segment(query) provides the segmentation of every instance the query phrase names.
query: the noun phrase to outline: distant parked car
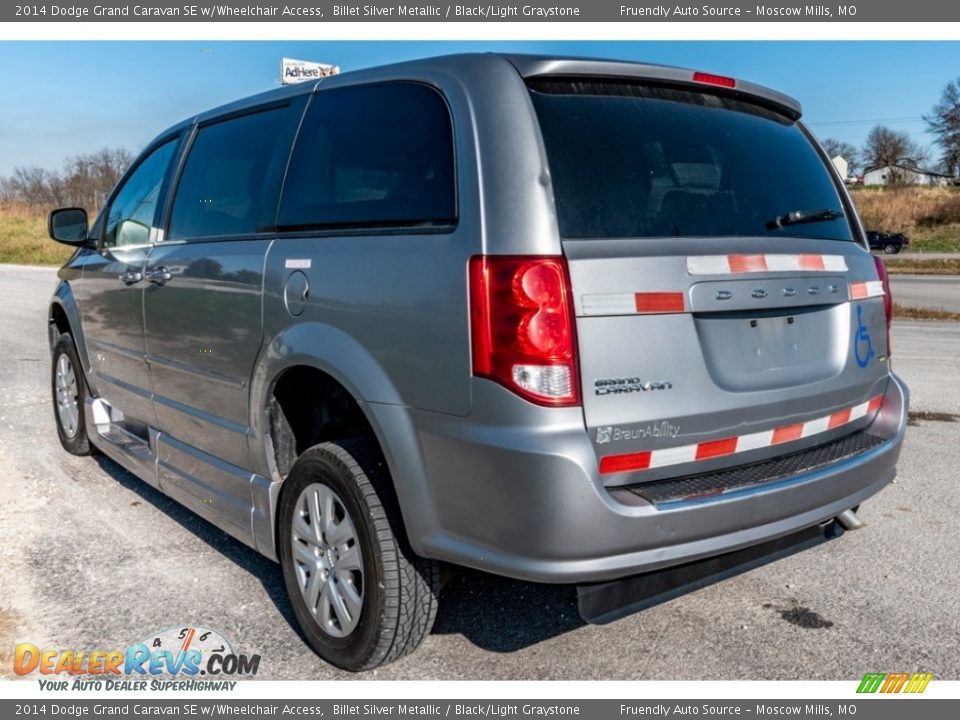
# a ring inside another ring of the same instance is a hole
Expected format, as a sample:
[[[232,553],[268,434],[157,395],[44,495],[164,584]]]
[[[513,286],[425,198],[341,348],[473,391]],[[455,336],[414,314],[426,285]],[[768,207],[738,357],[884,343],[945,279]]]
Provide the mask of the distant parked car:
[[[866,232],[870,250],[881,250],[886,254],[896,254],[909,244],[909,238],[901,233],[889,233],[871,230]]]

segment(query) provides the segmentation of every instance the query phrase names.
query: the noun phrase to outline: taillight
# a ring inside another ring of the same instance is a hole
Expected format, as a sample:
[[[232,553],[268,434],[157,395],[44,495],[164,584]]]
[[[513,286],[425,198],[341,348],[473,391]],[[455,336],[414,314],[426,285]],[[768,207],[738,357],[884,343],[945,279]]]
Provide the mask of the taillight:
[[[574,406],[580,403],[572,300],[566,263],[563,257],[474,256],[469,263],[473,374],[495,380],[519,395],[538,404],[552,406]]]
[[[693,81],[707,84],[730,88],[736,88],[736,80],[732,78],[698,71],[693,73],[692,78]]]
[[[893,301],[891,293],[888,275],[882,259],[878,256],[874,256],[874,260],[879,278],[882,284],[883,290],[883,299],[887,328],[887,355],[891,355],[891,345],[890,341],[891,327],[893,316]]]

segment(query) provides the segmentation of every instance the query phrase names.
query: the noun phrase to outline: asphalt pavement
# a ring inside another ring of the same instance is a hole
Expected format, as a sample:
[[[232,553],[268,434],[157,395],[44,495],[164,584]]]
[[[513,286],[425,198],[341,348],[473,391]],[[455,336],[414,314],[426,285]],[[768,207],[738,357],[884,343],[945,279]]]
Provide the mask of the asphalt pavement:
[[[574,589],[510,581],[476,572],[461,572],[444,588],[435,630],[417,653],[360,679],[814,679],[859,680],[866,671],[926,671],[947,679],[960,679],[960,601],[955,577],[960,549],[958,470],[960,466],[960,423],[946,420],[960,409],[960,323],[895,323],[892,364],[913,390],[913,409],[940,413],[910,429],[901,458],[899,479],[860,509],[866,527],[834,541],[605,626],[586,626],[578,616]],[[87,650],[123,648],[161,629],[193,623],[221,630],[240,652],[261,654],[260,679],[340,679],[356,677],[330,667],[314,656],[296,632],[277,566],[189,512],[105,458],[76,458],[61,450],[56,439],[49,392],[49,356],[45,332],[46,306],[55,282],[53,270],[0,266],[0,629],[0,674],[10,675],[10,652],[18,641],[51,648]]]
[[[944,310],[952,312],[960,312],[960,276],[953,275],[945,276],[911,275],[898,275],[890,275],[891,292],[895,302],[902,305],[912,307]]]

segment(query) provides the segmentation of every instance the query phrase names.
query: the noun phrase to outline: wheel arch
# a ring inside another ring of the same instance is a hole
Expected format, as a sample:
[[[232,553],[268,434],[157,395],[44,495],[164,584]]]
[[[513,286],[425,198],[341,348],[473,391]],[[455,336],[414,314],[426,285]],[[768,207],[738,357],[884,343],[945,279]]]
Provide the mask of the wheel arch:
[[[89,375],[90,365],[78,307],[70,285],[62,280],[58,285],[52,298],[48,310],[48,340],[51,353],[60,334],[70,333],[74,341],[84,371],[89,383]]]
[[[307,448],[318,443],[348,437],[353,429],[376,445],[389,473],[389,486],[395,496],[407,537],[416,551],[426,519],[426,510],[423,479],[425,471],[417,436],[408,412],[389,377],[373,356],[353,338],[337,328],[319,323],[304,323],[284,329],[265,343],[255,367],[251,384],[251,435],[253,456],[261,463],[260,474],[269,480],[270,516],[269,537],[263,537],[266,528],[260,528],[258,545],[266,555],[276,558],[277,511],[284,481],[291,465],[290,451],[294,452],[293,459]],[[312,404],[324,400],[356,412],[347,422],[329,422],[328,406],[310,409]],[[327,424],[327,432],[310,424],[318,420]],[[297,410],[289,414],[291,400]]]

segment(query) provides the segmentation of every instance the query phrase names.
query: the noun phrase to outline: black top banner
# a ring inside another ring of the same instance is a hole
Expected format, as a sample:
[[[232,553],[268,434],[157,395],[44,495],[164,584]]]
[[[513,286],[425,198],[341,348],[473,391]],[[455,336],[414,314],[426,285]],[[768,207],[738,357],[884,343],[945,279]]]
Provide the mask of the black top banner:
[[[808,4],[797,2],[760,3],[753,1],[736,0],[690,3],[649,2],[606,0],[510,3],[395,2],[387,0],[366,3],[305,0],[274,2],[267,0],[140,0],[136,2],[117,0],[103,4],[83,0],[4,5],[0,9],[0,21],[5,22],[172,22],[460,22],[820,22],[951,22],[960,20],[960,5],[939,0],[913,0],[909,3],[892,0],[875,0],[850,4]]]

